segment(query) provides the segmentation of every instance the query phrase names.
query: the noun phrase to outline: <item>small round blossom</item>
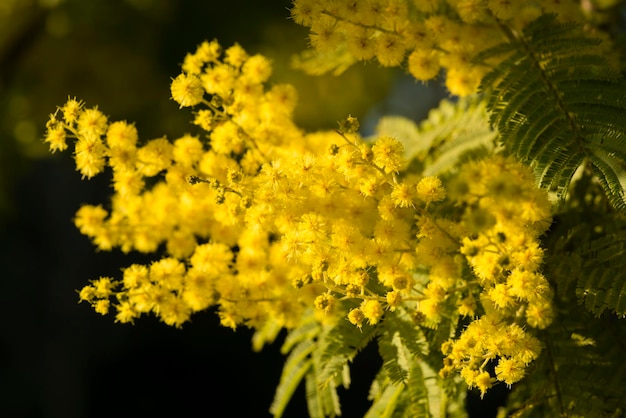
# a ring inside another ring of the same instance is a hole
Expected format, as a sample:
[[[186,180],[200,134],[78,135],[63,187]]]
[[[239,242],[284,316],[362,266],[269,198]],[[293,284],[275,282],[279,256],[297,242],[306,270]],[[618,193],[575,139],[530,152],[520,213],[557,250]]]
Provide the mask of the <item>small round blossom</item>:
[[[408,70],[411,75],[418,80],[426,81],[434,78],[440,73],[440,65],[438,56],[436,51],[419,49],[415,49],[408,57]]]
[[[264,56],[260,55],[254,55],[246,60],[243,65],[242,72],[242,76],[246,77],[250,80],[255,83],[262,83],[266,81],[270,77],[272,70],[271,64]]]
[[[496,375],[498,379],[504,382],[508,385],[515,383],[522,379],[526,374],[525,370],[526,368],[522,361],[516,358],[501,358],[498,363],[495,369]]]
[[[61,109],[65,123],[72,125],[77,121],[80,114],[82,110],[83,105],[82,101],[79,101],[75,99],[69,99]]]
[[[79,137],[87,137],[96,138],[106,133],[108,118],[96,107],[87,109],[80,113],[77,122],[77,128]]]
[[[438,177],[430,176],[422,179],[416,186],[417,198],[426,203],[435,202],[441,201],[445,199],[446,195],[446,190],[444,189],[441,181]]]
[[[50,151],[53,153],[57,151],[64,151],[68,146],[66,140],[67,137],[65,127],[61,125],[56,125],[48,128],[44,141],[49,144]]]
[[[403,164],[403,156],[404,148],[401,142],[394,138],[386,136],[377,139],[372,148],[373,158],[373,163],[382,168],[387,173],[391,173],[399,171]]]
[[[361,306],[361,310],[363,314],[363,316],[367,319],[369,324],[374,325],[379,321],[383,314],[383,310],[382,306],[379,301],[370,299],[363,302]]]
[[[364,314],[362,310],[358,308],[356,308],[351,310],[348,314],[348,319],[351,323],[359,328],[361,328],[365,319],[366,319]]]
[[[336,304],[336,301],[334,297],[327,293],[323,293],[325,294],[320,295],[316,298],[314,302],[314,306],[318,309],[322,311],[326,314],[331,313]]]
[[[137,144],[138,138],[138,133],[135,126],[124,121],[119,121],[109,124],[106,135],[106,142],[109,147],[132,148]]]
[[[172,99],[178,103],[182,109],[182,107],[187,107],[196,105],[203,100],[204,91],[201,80],[197,76],[183,73],[182,73],[172,80],[171,89]]]
[[[413,198],[415,197],[415,192],[414,185],[406,182],[402,182],[394,185],[393,190],[391,194],[391,198],[398,207],[405,208],[414,206]]]

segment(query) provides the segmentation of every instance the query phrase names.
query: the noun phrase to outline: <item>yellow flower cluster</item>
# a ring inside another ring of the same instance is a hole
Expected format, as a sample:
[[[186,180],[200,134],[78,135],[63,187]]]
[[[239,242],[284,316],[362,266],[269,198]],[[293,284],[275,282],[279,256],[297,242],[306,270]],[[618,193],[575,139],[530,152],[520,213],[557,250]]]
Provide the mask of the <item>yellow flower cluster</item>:
[[[446,343],[444,372],[459,370],[469,384],[486,390],[493,378],[484,369],[490,360],[499,359],[495,377],[510,384],[523,376],[525,366],[541,351],[537,340],[522,327],[548,327],[552,317],[550,287],[539,271],[543,255],[537,239],[549,225],[550,207],[545,194],[535,189],[531,172],[503,156],[465,164],[445,189],[441,179],[406,172],[403,144],[388,135],[367,143],[358,135],[358,121],[350,116],[340,123],[338,131],[305,133],[291,120],[297,96],[291,85],[266,85],[272,66],[264,56],[247,54],[238,44],[224,50],[216,41],[202,43],[183,63],[183,73],[171,82],[171,97],[182,107],[194,107],[194,122],[203,135],[185,135],[171,141],[164,137],[140,142],[135,126],[122,121],[110,122],[102,112],[72,98],[50,118],[46,139],[52,151],[67,149],[67,138],[75,139],[75,166],[87,179],[108,169],[112,175],[114,192],[110,207],[84,205],[76,213],[75,224],[99,249],[166,253],[162,258],[148,265],[132,265],[124,269],[121,279],[102,277],[81,289],[80,298],[104,315],[114,308],[117,322],[131,322],[142,314],[153,313],[168,325],[181,326],[193,313],[216,305],[223,326],[245,325],[259,328],[269,321],[288,328],[296,325],[309,307],[314,307],[320,322],[347,320],[357,327],[379,323],[387,310],[411,309],[424,326],[435,327],[445,318],[476,317],[458,340]],[[345,300],[351,300],[352,309],[347,311]]]
[[[478,300],[469,293],[462,303],[466,306],[482,306],[481,318],[471,322],[458,339],[444,344],[443,351],[447,358],[443,373],[459,369],[469,386],[476,386],[483,392],[490,387],[493,380],[484,370],[491,360],[498,360],[495,369],[497,379],[510,385],[524,377],[526,366],[538,356],[541,349],[539,341],[523,329],[527,326],[542,329],[550,325],[553,319],[552,302],[552,291],[548,282],[540,271],[544,253],[539,244],[539,236],[545,232],[550,222],[551,207],[546,192],[533,187],[533,174],[529,169],[509,159],[498,157],[464,165],[450,189],[457,202],[462,202],[465,209],[462,222],[469,235],[463,239],[460,251],[467,259],[481,289]],[[477,314],[477,310],[465,308],[468,314]]]
[[[582,21],[584,17],[580,5],[573,1],[558,1],[544,0],[527,2],[499,0],[313,0],[295,0],[290,14],[296,23],[310,28],[310,42],[315,51],[328,59],[332,59],[331,51],[339,51],[349,56],[351,61],[376,59],[383,66],[404,66],[412,76],[419,80],[429,80],[435,78],[443,68],[446,73],[446,85],[452,94],[462,97],[475,92],[481,79],[493,63],[474,63],[473,59],[479,52],[506,39],[499,26],[505,22],[507,27],[519,29],[542,13],[556,13],[561,20],[573,20]]]
[[[195,54],[188,55],[183,66],[184,72],[172,82],[172,98],[182,106],[202,105],[195,115],[195,124],[207,131],[209,141],[187,134],[170,142],[166,137],[140,142],[135,126],[122,121],[112,122],[96,108],[86,108],[82,102],[71,99],[50,118],[46,139],[52,151],[67,149],[68,138],[75,139],[75,163],[84,177],[90,178],[110,167],[114,191],[110,208],[86,204],[77,211],[75,223],[81,232],[90,237],[100,250],[120,247],[124,252],[135,251],[150,253],[163,249],[168,256],[148,266],[133,265],[124,270],[122,279],[101,278],[83,289],[80,299],[91,302],[99,313],[107,313],[110,305],[116,309],[118,321],[129,322],[143,313],[152,312],[168,324],[180,326],[196,311],[219,304],[223,324],[233,327],[244,322],[252,326],[272,317],[287,326],[298,320],[304,308],[312,304],[315,297],[290,285],[294,271],[280,256],[281,243],[275,225],[278,214],[285,212],[284,203],[292,204],[288,196],[274,200],[282,191],[281,160],[316,147],[292,122],[291,116],[296,100],[295,90],[289,85],[276,85],[266,89],[264,83],[271,74],[270,62],[260,55],[250,56],[238,45],[224,50],[215,41],[202,43]],[[107,292],[99,290],[104,282],[109,283]]]
[[[75,157],[77,169],[87,178],[111,167],[114,192],[110,209],[87,204],[78,210],[74,223],[103,251],[118,247],[125,251],[157,252],[163,245],[168,256],[148,266],[134,265],[125,269],[121,281],[103,277],[81,291],[81,299],[92,303],[98,312],[107,313],[110,304],[117,310],[117,321],[129,322],[143,313],[152,312],[169,324],[180,326],[194,312],[217,304],[223,325],[234,327],[239,324],[258,326],[270,318],[287,327],[294,325],[308,306],[316,306],[322,317],[332,321],[338,298],[360,298],[363,319],[374,325],[382,316],[384,307],[396,307],[411,288],[414,251],[410,244],[415,229],[413,218],[416,210],[444,197],[440,181],[432,179],[399,180],[396,175],[403,167],[403,146],[392,137],[382,137],[372,144],[363,143],[355,132],[359,123],[353,118],[347,118],[348,131],[305,134],[292,123],[291,116],[295,103],[295,92],[291,86],[277,85],[267,89],[264,84],[271,73],[271,66],[263,56],[249,56],[238,44],[223,51],[216,41],[204,43],[184,59],[183,73],[172,81],[172,98],[182,106],[200,105],[194,122],[208,133],[208,142],[189,134],[171,141],[161,138],[140,142],[135,127],[125,122],[111,122],[96,108],[89,108],[71,98],[49,121],[47,139],[52,150],[67,148],[66,137],[76,138]],[[386,295],[373,294],[366,286],[373,276],[390,288]],[[106,292],[94,290],[103,282],[109,283]],[[360,326],[362,322],[352,313],[351,320]]]

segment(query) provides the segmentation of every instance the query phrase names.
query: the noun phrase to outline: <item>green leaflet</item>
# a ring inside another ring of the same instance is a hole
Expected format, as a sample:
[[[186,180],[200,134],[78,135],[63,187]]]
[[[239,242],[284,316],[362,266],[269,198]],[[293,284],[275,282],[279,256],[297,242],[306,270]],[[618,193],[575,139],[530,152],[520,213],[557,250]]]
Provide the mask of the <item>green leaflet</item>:
[[[321,331],[321,325],[316,321],[312,310],[309,310],[303,317],[298,327],[289,332],[281,348],[281,352],[285,354],[289,353],[283,367],[283,369],[270,410],[274,417],[281,417],[291,398],[304,377],[310,371],[313,366],[312,353],[318,348],[316,337]]]
[[[543,15],[526,27],[520,36],[502,28],[508,33],[509,41],[482,52],[476,58],[476,62],[485,62],[494,57],[504,57],[500,63],[483,78],[480,88],[488,98],[488,108],[491,112],[490,120],[500,133],[502,143],[507,151],[533,167],[540,186],[554,191],[559,199],[564,199],[572,177],[580,165],[589,163],[612,205],[621,211],[626,210],[626,198],[624,194],[626,158],[626,122],[623,116],[626,109],[626,83],[594,50],[601,42],[585,34],[577,25],[557,23],[553,15]]]
[[[626,412],[626,399],[623,395],[623,388],[626,381],[626,365],[623,360],[626,353],[624,342],[620,339],[624,334],[626,324],[613,316],[605,316],[596,318],[584,311],[573,311],[570,305],[562,305],[559,317],[541,336],[546,345],[544,352],[527,377],[515,386],[509,398],[506,416],[537,418],[551,416],[576,417],[622,417]]]
[[[303,377],[308,373],[312,366],[312,360],[310,356],[317,346],[314,340],[304,340],[293,349],[285,362],[281,376],[270,410],[274,417],[281,417],[287,405],[300,383]]]
[[[418,357],[412,356],[403,357],[403,364],[406,369],[407,378],[405,382],[393,382],[391,377],[384,371],[388,368],[383,368],[373,383],[370,392],[370,399],[374,401],[366,416],[371,418],[378,417],[435,418],[456,417],[461,418],[467,416],[462,403],[464,397],[460,395],[461,391],[449,391],[450,387],[438,376],[436,371]],[[408,353],[408,349],[399,347],[399,351]],[[460,381],[456,381],[456,385],[461,387]],[[397,339],[397,344],[402,345],[401,341]]]
[[[319,358],[318,364],[320,368],[318,378],[318,383],[323,386],[330,384],[335,378],[341,374],[345,366],[354,359],[357,354],[368,345],[375,335],[375,327],[369,325],[365,325],[359,329],[346,320],[339,320],[335,326],[328,330],[323,332],[319,341],[319,350],[315,353]]]
[[[626,274],[624,273],[626,265],[626,225],[622,222],[618,223],[612,222],[603,227],[604,234],[588,239],[576,252],[583,261],[582,271],[578,277],[576,292],[578,298],[592,313],[599,315],[605,310],[610,310],[619,315],[626,315]]]
[[[460,381],[445,381],[438,376],[440,364],[430,365],[436,357],[440,360],[440,354],[430,352],[429,342],[423,329],[415,324],[404,309],[399,309],[387,313],[378,328],[377,339],[380,354],[383,359],[383,365],[370,390],[370,399],[374,401],[368,413],[367,417],[466,417],[462,403],[464,386]],[[441,324],[442,328],[449,330],[448,326]]]
[[[317,373],[307,373],[305,382],[307,406],[311,418],[318,418],[333,417],[341,415],[341,410],[338,396],[336,390],[336,386],[332,385],[327,385],[323,386],[318,384],[318,380]],[[313,370],[314,372],[317,368],[315,366]]]
[[[281,377],[270,411],[276,417],[280,417],[304,377],[305,381],[308,411],[311,417],[317,417],[336,416],[341,414],[339,400],[336,390],[339,385],[349,387],[350,381],[348,363],[373,339],[375,327],[364,326],[362,331],[345,320],[341,320],[332,327],[325,329],[315,319],[312,311],[304,317],[300,325],[288,334],[281,350],[284,354],[289,353],[285,363]]]
[[[380,391],[369,398],[374,401],[372,406],[368,411],[364,418],[386,418],[394,416],[393,414],[398,401],[403,391],[404,387],[401,385],[387,384],[381,389],[375,389],[375,392]],[[381,385],[378,382],[377,385]]]
[[[385,135],[393,136],[403,143],[406,157],[411,164],[409,171],[421,173],[426,176],[443,174],[449,171],[454,171],[459,165],[477,155],[483,156],[495,150],[495,140],[498,134],[489,126],[489,117],[484,100],[479,96],[458,99],[457,103],[442,99],[438,107],[430,111],[427,119],[417,125],[407,118],[396,116],[382,117],[375,132],[380,136]]]
[[[290,352],[295,345],[303,341],[307,341],[315,339],[317,335],[321,332],[321,326],[315,319],[312,308],[303,317],[298,327],[295,328],[288,333],[281,349],[281,353],[286,354]]]
[[[312,49],[308,49],[293,57],[291,64],[293,68],[301,70],[310,75],[322,75],[327,73],[331,73],[336,76],[340,75],[356,62],[355,58],[346,50],[344,46],[325,52],[327,53],[320,53]]]
[[[262,328],[256,330],[252,338],[252,346],[254,351],[258,352],[262,349],[264,345],[272,343],[276,338],[279,333],[282,329],[282,325],[281,325],[276,321],[268,321],[264,323]]]
[[[577,202],[571,210],[560,214],[551,237],[546,243],[552,252],[546,263],[546,276],[554,280],[558,298],[581,304],[590,312],[599,317],[607,310],[623,317],[626,313],[626,231],[626,222],[619,214],[598,212],[597,208],[581,205]],[[563,230],[566,225],[569,229]]]
[[[409,360],[410,354],[407,349],[402,343],[399,333],[397,331],[391,335],[387,333],[381,334],[377,340],[380,354],[383,360],[383,368],[386,372],[390,380],[394,384],[407,383],[409,372]]]
[[[552,279],[555,290],[555,318],[553,324],[546,329],[539,332],[538,336],[544,344],[544,350],[525,378],[514,386],[507,403],[506,416],[537,418],[549,416],[578,417],[622,417],[626,412],[626,399],[623,395],[623,389],[626,382],[626,342],[622,339],[626,331],[626,321],[608,312],[609,300],[605,298],[593,299],[590,294],[582,296],[581,291],[585,288],[599,293],[603,289],[607,289],[605,271],[613,272],[612,283],[626,283],[619,266],[624,264],[622,253],[626,224],[614,214],[607,216],[606,211],[595,212],[596,205],[585,206],[577,203],[560,217],[545,244],[552,250],[545,264],[545,276]],[[584,177],[574,185],[581,190],[589,187],[588,177]],[[582,308],[579,303],[584,303],[588,309]]]
[[[577,295],[586,308],[592,312],[599,314],[608,309],[613,311],[619,315],[626,315],[626,278],[623,273],[623,269],[612,269],[601,267],[585,269],[577,287]]]

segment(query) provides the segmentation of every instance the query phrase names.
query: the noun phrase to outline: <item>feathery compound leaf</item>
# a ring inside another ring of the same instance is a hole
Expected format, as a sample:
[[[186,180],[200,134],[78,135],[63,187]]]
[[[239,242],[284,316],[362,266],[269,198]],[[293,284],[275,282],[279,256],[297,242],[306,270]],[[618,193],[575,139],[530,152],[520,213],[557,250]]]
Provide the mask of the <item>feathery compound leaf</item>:
[[[579,300],[592,312],[597,315],[608,309],[619,315],[626,315],[626,225],[610,225],[606,235],[590,240],[577,251],[583,261],[583,267],[577,282],[576,293]]]
[[[258,352],[262,349],[264,345],[272,343],[276,338],[278,334],[282,329],[282,325],[277,321],[273,321],[269,320],[260,328],[253,334],[252,341],[253,351]]]
[[[319,379],[318,383],[322,385],[327,385],[342,372],[345,366],[354,359],[361,350],[366,347],[375,335],[375,327],[368,325],[364,325],[359,329],[346,320],[340,321],[327,331],[323,332],[319,340],[319,349],[316,353],[319,357],[319,361],[316,361],[320,368],[318,377]]]
[[[612,316],[606,316],[595,318],[583,311],[576,311],[572,305],[564,305],[559,308],[561,313],[557,321],[541,336],[546,345],[545,352],[526,378],[515,387],[508,401],[508,416],[535,418],[552,416],[575,417],[623,417],[626,412],[626,399],[623,395],[623,390],[626,379],[626,364],[623,360],[626,353],[626,347],[621,339],[626,331],[626,323]]]
[[[281,348],[281,353],[286,354],[297,344],[304,341],[313,340],[322,330],[320,323],[315,318],[313,310],[309,309],[304,315],[298,326],[289,332],[286,337],[282,347]]]
[[[402,383],[407,383],[407,379],[409,374],[409,363],[408,359],[411,355],[408,350],[401,341],[400,335],[397,331],[391,335],[387,332],[380,334],[378,340],[379,352],[383,360],[383,370],[387,373],[389,378],[393,384]]]
[[[285,361],[281,375],[270,410],[270,411],[276,418],[281,416],[303,378],[308,374],[313,366],[312,354],[319,347],[315,337],[321,332],[321,325],[315,319],[313,310],[309,310],[303,317],[298,326],[289,332],[281,349],[281,353],[285,354],[289,353]]]
[[[395,311],[386,313],[384,320],[381,325],[381,330],[378,332],[398,332],[402,342],[414,357],[423,357],[429,354],[428,342],[421,328],[416,325],[405,308],[399,306]]]
[[[291,352],[285,362],[279,383],[270,410],[274,417],[281,417],[287,405],[300,383],[302,379],[310,370],[313,362],[310,356],[317,347],[317,343],[312,340],[305,340],[296,346]]]
[[[323,53],[310,49],[304,51],[297,55],[293,56],[291,64],[293,68],[301,70],[311,75],[322,75],[327,73],[331,73],[336,76],[340,75],[350,67],[356,60],[343,46]]]
[[[318,384],[318,378],[316,373],[307,373],[305,382],[307,405],[310,417],[313,418],[320,418],[340,416],[341,412],[338,395],[337,394],[335,385],[327,385],[323,386]],[[315,366],[313,370],[314,372],[317,368]]]
[[[626,185],[626,124],[623,116],[626,109],[626,84],[601,56],[594,52],[600,41],[584,34],[575,23],[557,23],[554,15],[543,15],[529,24],[519,36],[503,26],[509,41],[478,54],[476,62],[485,62],[498,56],[502,60],[482,81],[481,90],[488,95],[488,108],[492,113],[490,121],[498,129],[505,149],[533,167],[540,186],[554,191],[561,200],[567,193],[572,176],[578,167],[588,161],[592,166],[611,204],[620,211],[626,210],[626,197],[623,190]]]
[[[447,416],[444,398],[446,398],[440,385],[441,380],[435,371],[428,366],[425,362],[415,359],[411,365],[410,375],[407,387],[407,395],[410,400],[406,416],[415,417],[431,417],[442,418]]]
[[[452,107],[448,112],[440,112],[447,120],[439,122],[437,128],[427,128],[436,116],[431,114],[426,122],[421,124],[422,135],[430,145],[428,154],[425,159],[425,166],[423,174],[427,176],[440,174],[457,168],[464,162],[478,155],[484,155],[495,148],[497,134],[495,130],[491,129],[488,122],[489,118],[485,101],[477,97],[461,99],[454,105],[444,100],[440,105],[439,109]]]
[[[442,100],[437,108],[430,110],[427,120],[422,121],[418,127],[411,121],[405,118],[395,116],[382,118],[377,127],[377,134],[394,136],[403,143],[407,160],[423,166],[423,175],[437,175],[456,168],[469,157],[476,154],[484,155],[495,147],[496,132],[491,129],[488,122],[489,118],[485,102],[479,97],[460,98],[456,103],[446,100]]]
[[[396,403],[404,388],[400,385],[390,385],[386,386],[381,396],[374,403],[365,416],[365,418],[384,418],[391,417],[394,415]]]

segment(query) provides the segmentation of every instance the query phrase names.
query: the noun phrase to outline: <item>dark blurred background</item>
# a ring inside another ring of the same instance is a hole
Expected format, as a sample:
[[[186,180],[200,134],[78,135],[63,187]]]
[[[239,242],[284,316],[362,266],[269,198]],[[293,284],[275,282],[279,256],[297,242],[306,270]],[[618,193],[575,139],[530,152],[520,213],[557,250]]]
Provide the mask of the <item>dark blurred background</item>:
[[[296,116],[299,125],[309,129],[332,128],[349,113],[367,122],[386,112],[419,118],[446,93],[440,87],[427,94],[399,71],[382,70],[373,65],[356,65],[341,76],[310,77],[289,68],[289,57],[307,46],[306,31],[288,19],[289,1],[232,0],[225,2],[183,0],[0,0],[0,229],[0,262],[2,266],[0,298],[0,417],[96,417],[155,416],[266,417],[285,358],[279,353],[280,341],[256,354],[251,349],[251,331],[243,329],[236,332],[218,326],[217,316],[211,312],[196,315],[181,329],[172,329],[148,316],[131,325],[114,324],[112,316],[102,317],[85,304],[78,304],[77,289],[99,276],[119,276],[121,268],[136,262],[150,262],[149,256],[95,251],[88,239],[79,234],[71,221],[80,204],[107,204],[110,179],[104,174],[90,181],[81,181],[69,152],[50,155],[42,141],[48,115],[72,96],[91,106],[97,106],[113,120],[134,121],[143,140],[167,135],[170,139],[195,130],[187,110],[181,111],[169,97],[169,81],[178,74],[183,57],[205,39],[217,38],[226,47],[237,41],[251,53],[262,53],[272,58],[276,67],[273,81],[295,83],[301,99]],[[342,399],[344,417],[362,417],[368,406],[366,396],[373,374],[380,365],[374,348],[368,348],[352,366],[352,387]],[[301,388],[284,416],[305,417],[304,392]]]

